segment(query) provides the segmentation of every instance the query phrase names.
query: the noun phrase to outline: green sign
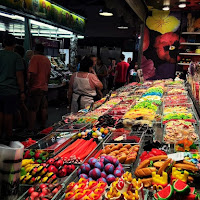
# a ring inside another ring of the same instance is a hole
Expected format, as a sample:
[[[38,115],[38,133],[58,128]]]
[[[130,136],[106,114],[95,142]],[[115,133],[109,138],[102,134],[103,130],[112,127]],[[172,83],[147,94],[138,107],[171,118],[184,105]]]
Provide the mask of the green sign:
[[[0,5],[1,5],[26,13],[45,19],[54,23],[57,24],[67,27],[75,31],[83,33],[85,29],[85,19],[73,13],[46,0],[0,0]]]

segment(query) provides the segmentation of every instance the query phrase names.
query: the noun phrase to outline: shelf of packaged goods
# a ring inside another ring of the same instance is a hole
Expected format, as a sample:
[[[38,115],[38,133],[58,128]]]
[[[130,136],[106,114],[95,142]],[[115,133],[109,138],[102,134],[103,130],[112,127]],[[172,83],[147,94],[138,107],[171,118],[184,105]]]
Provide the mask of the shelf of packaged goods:
[[[180,65],[187,66],[191,64],[189,63],[178,63],[178,65]]]
[[[200,53],[179,53],[179,55],[183,55],[194,56],[200,56]]]
[[[190,45],[199,46],[200,44],[200,43],[192,43],[187,42],[183,43],[179,43],[182,45]]]
[[[182,35],[196,35],[200,34],[200,32],[182,32]]]

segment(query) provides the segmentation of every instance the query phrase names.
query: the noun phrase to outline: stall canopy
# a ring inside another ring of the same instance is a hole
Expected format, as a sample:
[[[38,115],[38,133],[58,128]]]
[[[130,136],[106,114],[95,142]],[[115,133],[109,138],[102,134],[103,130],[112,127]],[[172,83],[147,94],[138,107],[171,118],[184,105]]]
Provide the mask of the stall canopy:
[[[85,21],[84,17],[82,17],[56,4],[49,1],[43,0],[17,0],[13,1],[9,0],[5,0],[0,2],[0,8],[4,10],[5,11],[9,11],[10,9],[13,13],[18,14],[23,16],[27,16],[30,18],[51,24],[68,30],[74,32],[78,34],[84,34],[85,28]],[[23,20],[22,18],[18,20]]]

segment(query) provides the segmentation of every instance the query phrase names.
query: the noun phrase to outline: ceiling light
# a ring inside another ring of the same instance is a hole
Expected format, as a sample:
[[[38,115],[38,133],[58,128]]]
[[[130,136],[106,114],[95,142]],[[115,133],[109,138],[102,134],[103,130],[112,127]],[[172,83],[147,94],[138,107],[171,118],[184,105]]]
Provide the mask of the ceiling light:
[[[129,28],[127,27],[129,26],[119,26],[116,28],[124,30]]]
[[[186,4],[185,3],[181,3],[181,5],[180,3],[178,7],[181,8],[185,8],[186,6]]]
[[[30,20],[30,23],[34,25],[37,25],[41,27],[45,27],[51,29],[55,29],[55,27],[51,25],[40,22],[34,20]]]
[[[169,6],[165,6],[161,9],[164,11],[169,11],[170,9],[170,7]]]
[[[106,9],[101,9],[100,8],[99,15],[108,17],[113,16],[113,15],[114,14]]]
[[[84,39],[84,36],[78,36],[78,39]]]
[[[6,17],[12,19],[18,20],[25,21],[24,17],[18,16],[19,15],[6,14],[7,13],[0,12],[0,16]]]

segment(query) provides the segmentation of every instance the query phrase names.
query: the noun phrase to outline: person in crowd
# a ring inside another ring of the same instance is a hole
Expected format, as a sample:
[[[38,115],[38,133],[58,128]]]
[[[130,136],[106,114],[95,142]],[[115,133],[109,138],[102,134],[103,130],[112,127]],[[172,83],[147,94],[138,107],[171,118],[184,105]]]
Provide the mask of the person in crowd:
[[[21,127],[25,126],[27,119],[27,114],[28,110],[26,106],[24,101],[20,101],[20,98],[18,102],[17,120],[18,126]],[[24,68],[24,87],[25,95],[28,95],[26,94],[27,90],[27,68],[28,70],[27,64],[24,58],[25,52],[25,51],[24,47],[20,45],[16,45],[15,49],[14,50],[15,52],[19,54],[22,59]]]
[[[101,82],[102,82],[103,86],[103,94],[105,95],[107,91],[107,85],[108,71],[106,65],[104,65],[100,57],[98,57],[97,62],[97,63],[94,67],[94,69],[96,73],[96,74]]]
[[[81,55],[76,55],[76,57],[74,58],[76,58],[77,72],[79,71],[80,67],[80,63],[82,58]]]
[[[137,62],[132,61],[130,64],[130,65],[127,72],[127,83],[138,82],[139,80],[138,81],[137,71],[138,69]]]
[[[79,72],[74,73],[71,77],[69,85],[68,97],[69,105],[71,108],[71,112],[75,113],[79,110],[84,108],[87,106],[91,105],[94,101],[94,99],[97,94],[96,90],[100,90],[104,89],[102,84],[96,75],[92,73],[90,73],[93,66],[93,62],[90,58],[86,57],[81,61],[80,65],[80,69]]]
[[[130,57],[127,59],[127,63],[131,64],[132,61]]]
[[[15,53],[14,50],[16,43],[15,37],[13,35],[6,33],[3,42],[5,48],[4,49],[0,51],[0,137],[3,137],[3,133],[7,134],[6,135],[6,139],[12,139],[13,114],[16,112],[17,106],[17,100],[19,94],[21,101],[25,101],[24,86],[24,81],[23,72],[24,68],[22,60],[19,54]]]
[[[90,68],[90,73],[92,73],[96,75],[96,73],[94,69],[97,63],[97,57],[94,55],[90,55],[89,58],[93,61],[93,65],[91,69]]]
[[[116,64],[116,59],[115,58],[111,58],[111,62],[112,61],[110,66],[108,68],[108,88],[109,90],[113,88],[113,83],[115,74]]]
[[[36,115],[38,111],[40,111],[41,117],[41,129],[45,128],[45,124],[47,119],[47,114],[48,102],[47,100],[48,84],[50,76],[51,66],[49,59],[44,55],[44,46],[41,44],[36,44],[35,49],[34,56],[31,58],[30,63],[28,70],[28,78],[29,96],[28,100],[29,116],[29,121],[28,130],[33,132],[34,128],[36,119]]]
[[[120,88],[120,87],[124,86],[127,81],[127,73],[129,66],[129,64],[128,63],[124,61],[125,57],[123,54],[121,54],[120,59],[121,62],[118,63],[116,68],[114,80],[114,84],[116,89]]]
[[[26,64],[28,68],[29,63],[31,59],[34,54],[35,53],[31,50],[27,50],[25,54],[25,59],[27,64]]]

